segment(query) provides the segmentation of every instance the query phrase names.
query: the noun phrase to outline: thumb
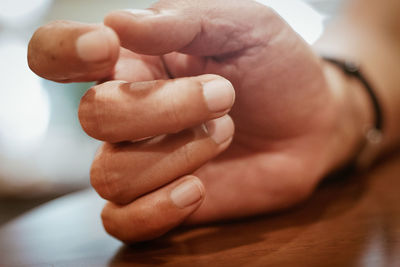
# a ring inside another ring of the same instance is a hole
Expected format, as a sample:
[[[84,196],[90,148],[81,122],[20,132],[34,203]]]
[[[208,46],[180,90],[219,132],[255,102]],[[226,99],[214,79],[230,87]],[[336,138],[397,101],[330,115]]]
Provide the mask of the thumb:
[[[272,10],[263,5],[250,1],[232,0],[227,6],[227,1],[204,0],[200,1],[183,1],[165,0],[157,3],[151,8],[145,10],[115,11],[106,16],[104,23],[115,30],[119,36],[124,47],[140,54],[161,55],[176,51],[199,56],[212,56],[230,53],[254,46],[268,40],[267,36],[272,30],[260,25],[266,25],[271,18],[277,17]]]

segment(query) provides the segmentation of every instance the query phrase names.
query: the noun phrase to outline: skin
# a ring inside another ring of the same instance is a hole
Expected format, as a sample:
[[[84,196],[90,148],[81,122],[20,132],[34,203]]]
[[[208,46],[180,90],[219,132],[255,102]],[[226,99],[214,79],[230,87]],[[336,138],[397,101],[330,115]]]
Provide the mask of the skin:
[[[116,238],[129,243],[153,239],[182,224],[194,224],[253,215],[286,208],[300,202],[309,196],[324,176],[350,160],[355,154],[363,138],[363,127],[373,122],[373,112],[367,95],[358,81],[347,77],[332,65],[322,62],[312,48],[303,41],[273,10],[251,1],[235,0],[228,5],[222,0],[162,0],[150,8],[147,14],[133,14],[121,11],[112,12],[104,19],[104,25],[91,25],[74,22],[56,21],[38,29],[29,43],[28,59],[31,69],[44,78],[59,82],[99,81],[81,100],[79,116],[83,128],[90,136],[105,142],[97,154],[91,169],[91,182],[101,197],[109,200],[102,213],[104,228]],[[194,182],[192,199],[186,199],[187,205],[183,207],[174,200],[174,189],[186,182]],[[220,81],[214,89],[224,93],[210,105],[204,95],[205,84],[211,81]],[[85,37],[95,43],[91,49],[82,49],[82,35],[95,31],[102,33]],[[329,51],[331,40],[319,42],[319,49]],[[397,129],[390,129],[388,135],[396,133]],[[399,142],[389,138],[388,144]]]

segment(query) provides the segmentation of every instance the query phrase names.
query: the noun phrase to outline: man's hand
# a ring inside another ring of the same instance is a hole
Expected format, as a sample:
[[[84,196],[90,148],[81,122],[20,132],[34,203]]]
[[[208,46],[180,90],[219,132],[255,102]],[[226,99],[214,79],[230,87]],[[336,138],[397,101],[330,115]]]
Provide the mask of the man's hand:
[[[105,25],[89,25],[73,22],[54,22],[39,29],[32,38],[29,48],[29,63],[33,71],[45,78],[60,82],[103,81],[89,90],[80,103],[79,117],[83,128],[90,136],[105,142],[96,157],[91,170],[91,183],[101,196],[110,201],[103,210],[102,217],[105,228],[112,235],[123,241],[132,242],[152,239],[183,223],[199,223],[252,215],[288,207],[308,197],[322,177],[351,156],[361,135],[344,105],[339,74],[335,73],[332,77],[312,50],[273,10],[251,1],[195,0],[162,0],[147,10],[132,13],[123,11],[113,12],[106,17]]]

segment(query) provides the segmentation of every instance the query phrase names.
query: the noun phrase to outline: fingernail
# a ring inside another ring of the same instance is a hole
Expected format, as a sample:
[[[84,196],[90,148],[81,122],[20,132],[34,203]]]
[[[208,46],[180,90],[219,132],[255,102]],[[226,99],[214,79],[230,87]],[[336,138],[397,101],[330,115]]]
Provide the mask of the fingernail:
[[[107,60],[110,56],[111,51],[110,42],[111,38],[115,38],[115,34],[109,29],[103,29],[91,31],[82,35],[77,39],[76,44],[77,54],[83,61],[88,62],[99,62]]]
[[[136,16],[144,16],[149,15],[153,15],[156,13],[153,10],[149,9],[125,9],[124,11],[128,12]]]
[[[203,84],[203,94],[209,110],[212,112],[221,112],[231,108],[233,104],[234,100],[234,89],[232,85],[228,80],[224,79],[217,79]]]
[[[189,206],[197,202],[201,199],[203,194],[202,191],[201,186],[197,180],[198,179],[190,179],[180,184],[171,192],[170,196],[173,202],[176,206],[180,208],[184,208]]]
[[[232,119],[227,115],[217,119],[206,122],[205,125],[207,131],[209,135],[217,144],[221,144],[223,143],[232,137],[234,133],[234,125]]]

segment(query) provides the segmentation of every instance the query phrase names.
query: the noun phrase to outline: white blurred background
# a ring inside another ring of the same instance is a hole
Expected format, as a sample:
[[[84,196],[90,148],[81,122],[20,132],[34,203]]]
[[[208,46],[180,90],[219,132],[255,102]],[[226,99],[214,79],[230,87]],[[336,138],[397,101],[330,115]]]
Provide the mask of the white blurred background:
[[[0,196],[13,196],[30,197],[49,194],[57,194],[88,186],[88,172],[91,160],[98,144],[89,138],[81,131],[77,118],[77,109],[80,97],[91,84],[76,84],[64,85],[51,82],[41,79],[31,72],[27,65],[26,58],[27,44],[35,29],[41,25],[52,20],[59,19],[75,20],[87,22],[101,22],[105,14],[114,9],[135,8],[144,8],[151,4],[151,0],[133,1],[120,0],[108,1],[85,0],[87,1],[67,0],[0,0]]]
[[[9,213],[19,209],[12,205],[16,199],[29,206],[41,203],[33,201],[42,198],[48,199],[89,186],[89,168],[95,152],[99,144],[85,135],[81,129],[77,117],[78,101],[91,84],[58,84],[41,79],[31,72],[27,65],[26,56],[28,42],[36,28],[50,21],[58,19],[75,20],[85,22],[101,22],[104,15],[112,10],[119,9],[146,8],[156,0],[85,0],[0,0],[0,224],[4,208]],[[319,14],[299,0],[258,0],[274,6],[309,43],[314,42],[323,31],[323,19],[329,18],[329,14],[337,10],[338,0],[308,0],[307,2],[320,10]]]

